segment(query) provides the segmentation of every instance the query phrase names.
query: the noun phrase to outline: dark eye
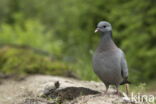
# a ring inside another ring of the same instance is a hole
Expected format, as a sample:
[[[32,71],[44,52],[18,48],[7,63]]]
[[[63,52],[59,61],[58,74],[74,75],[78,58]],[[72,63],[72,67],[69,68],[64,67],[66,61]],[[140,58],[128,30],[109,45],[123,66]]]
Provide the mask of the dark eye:
[[[106,28],[106,26],[102,26],[105,28]]]

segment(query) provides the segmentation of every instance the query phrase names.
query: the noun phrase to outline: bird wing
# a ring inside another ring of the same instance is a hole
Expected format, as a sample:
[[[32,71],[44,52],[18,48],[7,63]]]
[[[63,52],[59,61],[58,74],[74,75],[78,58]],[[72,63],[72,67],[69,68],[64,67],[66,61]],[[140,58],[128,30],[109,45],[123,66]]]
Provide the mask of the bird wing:
[[[126,60],[124,54],[124,53],[120,48],[121,52],[121,74],[123,78],[123,80],[125,80],[126,81],[128,77],[128,69]]]

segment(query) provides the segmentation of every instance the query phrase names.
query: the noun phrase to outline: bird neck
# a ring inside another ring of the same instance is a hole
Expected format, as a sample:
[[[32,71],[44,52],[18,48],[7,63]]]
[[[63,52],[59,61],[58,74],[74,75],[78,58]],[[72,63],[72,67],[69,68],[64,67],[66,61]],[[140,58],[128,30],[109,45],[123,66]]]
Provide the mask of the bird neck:
[[[96,49],[101,52],[101,51],[105,51],[110,50],[116,48],[116,46],[112,38],[112,33],[110,30],[109,32],[101,33],[101,37],[98,48]]]

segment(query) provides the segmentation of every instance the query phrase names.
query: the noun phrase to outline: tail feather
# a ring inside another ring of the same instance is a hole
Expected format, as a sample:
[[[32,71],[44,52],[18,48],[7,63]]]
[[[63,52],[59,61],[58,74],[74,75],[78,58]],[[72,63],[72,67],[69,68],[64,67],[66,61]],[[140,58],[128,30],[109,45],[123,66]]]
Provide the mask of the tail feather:
[[[121,81],[120,85],[129,84],[131,84],[131,82],[127,80],[126,80],[122,82]]]

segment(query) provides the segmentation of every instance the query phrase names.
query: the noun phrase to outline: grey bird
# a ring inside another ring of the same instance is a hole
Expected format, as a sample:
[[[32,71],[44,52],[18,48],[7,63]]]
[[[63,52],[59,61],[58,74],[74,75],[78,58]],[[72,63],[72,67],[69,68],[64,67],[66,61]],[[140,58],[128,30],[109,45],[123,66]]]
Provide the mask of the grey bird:
[[[95,31],[96,32],[100,32],[101,38],[98,46],[93,56],[92,63],[92,64],[94,71],[103,83],[105,84],[106,88],[105,95],[107,92],[110,84],[111,85],[115,85],[117,90],[117,95],[121,95],[119,93],[118,86],[123,84],[127,84],[131,82],[128,81],[128,71],[127,64],[126,60],[124,56],[124,52],[119,48],[116,45],[113,40],[112,35],[112,27],[110,23],[105,21],[100,21],[102,22],[99,22]]]

